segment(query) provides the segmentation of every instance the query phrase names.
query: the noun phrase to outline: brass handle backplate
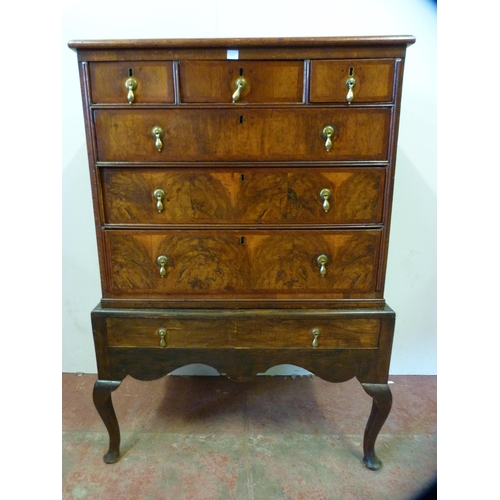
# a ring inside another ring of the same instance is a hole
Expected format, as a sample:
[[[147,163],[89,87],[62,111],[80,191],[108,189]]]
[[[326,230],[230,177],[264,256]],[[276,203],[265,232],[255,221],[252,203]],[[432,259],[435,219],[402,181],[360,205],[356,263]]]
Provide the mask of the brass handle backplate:
[[[160,346],[162,347],[166,347],[166,342],[165,338],[167,334],[167,333],[166,329],[162,328],[160,328],[157,332],[160,338]]]
[[[164,207],[163,205],[163,201],[165,198],[165,192],[161,189],[156,189],[153,194],[153,196],[156,201],[156,205],[157,211],[161,213],[162,212]]]
[[[157,259],[157,264],[159,268],[159,273],[162,278],[166,276],[166,266],[168,262],[168,257],[164,255],[160,255]]]
[[[127,99],[129,104],[132,104],[135,98],[134,91],[137,87],[138,83],[136,79],[132,77],[131,77],[126,80],[125,85],[128,91],[127,95]]]
[[[162,139],[164,133],[163,129],[159,126],[154,126],[152,129],[152,134],[155,139],[155,145],[158,151],[162,152],[161,151],[163,147],[163,142],[162,144],[161,137]]]
[[[320,274],[323,278],[326,274],[326,265],[328,262],[328,258],[326,255],[322,254],[317,257],[317,263],[320,268]]]
[[[234,93],[232,95],[232,101],[233,103],[239,100],[241,96],[241,92],[246,88],[247,84],[247,80],[242,76],[240,76],[235,82],[236,89]]]
[[[319,335],[320,337],[320,331],[318,328],[314,328],[311,332],[313,336],[312,346],[313,348],[317,348],[319,343],[318,340]]]
[[[329,201],[331,197],[331,192],[330,190],[325,188],[321,190],[320,195],[320,196],[323,200],[323,208],[325,212],[325,213],[329,211],[330,207],[330,205]]]
[[[331,150],[336,133],[336,128],[332,125],[328,125],[323,128],[322,132],[322,136],[325,141],[324,146],[325,144],[326,151],[328,152]]]
[[[346,81],[346,85],[348,89],[347,95],[346,96],[346,100],[349,104],[353,101],[354,97],[354,94],[353,89],[356,84],[356,80],[351,75]]]

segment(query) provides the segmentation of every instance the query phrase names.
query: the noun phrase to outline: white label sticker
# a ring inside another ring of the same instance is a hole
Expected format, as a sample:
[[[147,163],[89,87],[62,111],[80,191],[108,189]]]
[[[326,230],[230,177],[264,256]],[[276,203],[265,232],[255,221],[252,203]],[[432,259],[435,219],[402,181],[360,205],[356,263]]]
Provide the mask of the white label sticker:
[[[239,58],[239,50],[229,50],[228,48],[227,53],[227,59],[230,60],[238,60]]]

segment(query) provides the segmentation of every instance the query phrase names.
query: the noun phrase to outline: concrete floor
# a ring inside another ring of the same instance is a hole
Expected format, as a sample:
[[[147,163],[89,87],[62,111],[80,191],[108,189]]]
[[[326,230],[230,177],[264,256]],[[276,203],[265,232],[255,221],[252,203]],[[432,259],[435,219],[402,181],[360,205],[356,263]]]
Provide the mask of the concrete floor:
[[[101,460],[108,447],[108,435],[92,403],[92,388],[97,375],[63,374],[63,480],[63,499],[115,500],[271,500],[280,499],[303,500],[403,500],[421,498],[436,498],[435,492],[425,496],[425,491],[436,482],[436,376],[393,376],[391,387],[394,399],[392,411],[378,438],[376,449],[385,466],[375,473],[362,465],[362,437],[372,402],[355,379],[336,385],[314,377],[260,377],[253,382],[237,383],[222,377],[184,377],[168,376],[156,381],[141,382],[128,377],[112,395],[121,430],[122,440],[120,461],[109,466]]]

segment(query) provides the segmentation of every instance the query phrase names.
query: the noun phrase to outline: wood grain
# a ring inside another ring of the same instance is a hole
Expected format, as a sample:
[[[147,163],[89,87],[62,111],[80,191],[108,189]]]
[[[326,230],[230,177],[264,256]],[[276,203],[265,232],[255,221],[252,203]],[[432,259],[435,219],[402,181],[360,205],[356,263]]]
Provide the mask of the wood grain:
[[[357,109],[297,107],[293,108],[263,109],[221,106],[217,109],[182,109],[174,108],[159,110],[129,109],[96,109],[94,113],[97,141],[98,160],[106,162],[137,162],[234,161],[283,161],[372,160],[387,161],[391,112],[390,108]],[[330,123],[338,130],[331,150],[327,153],[322,135],[323,128]],[[164,129],[163,150],[157,151],[151,130],[158,125]]]
[[[188,103],[232,103],[232,95],[236,89],[235,82],[238,77],[243,76],[247,83],[237,103],[299,103],[303,101],[304,61],[200,61],[179,61],[179,79],[181,102]]]
[[[254,316],[250,314],[245,318],[234,318],[221,316],[217,318],[183,318],[169,317],[149,319],[107,318],[106,323],[109,345],[113,347],[148,347],[161,349],[168,348],[290,348],[312,348],[312,329],[320,330],[317,349],[377,347],[381,324],[379,319],[334,319],[319,315],[313,319],[277,318],[271,316]],[[166,329],[164,348],[160,344],[159,329]]]
[[[245,348],[299,348],[321,349],[344,348],[362,348],[377,347],[380,329],[380,319],[338,319],[324,318],[320,317],[309,320],[302,320],[268,317],[247,318],[236,323],[236,347]],[[313,348],[312,343],[314,337],[312,333],[313,329],[319,329],[318,346]]]
[[[163,349],[160,343],[159,329],[166,329],[165,343],[167,348],[189,347],[198,348],[218,347],[223,348],[234,345],[235,332],[234,321],[226,318],[210,318],[210,322],[205,318],[189,319],[183,318],[167,317],[154,319],[140,319],[108,318],[106,326],[109,340],[109,345],[115,347],[151,347]]]
[[[120,103],[128,105],[127,96],[128,91],[125,84],[131,73],[137,82],[137,87],[134,91],[134,99],[133,104],[150,103],[174,103],[174,89],[172,65],[172,61],[153,62],[143,61],[128,61],[126,62],[108,62],[104,63],[96,62],[89,64],[91,99],[93,103]]]
[[[390,59],[382,60],[350,59],[352,60],[317,60],[311,61],[310,93],[310,101],[322,103],[330,102],[345,103],[347,92],[346,81],[350,76],[350,71],[352,67],[352,77],[357,81],[353,89],[354,95],[353,103],[384,102],[389,102],[393,100],[394,74],[394,60]]]
[[[383,191],[385,184],[385,168],[287,169],[258,169],[241,167],[235,171],[226,169],[190,168],[156,169],[150,168],[102,168],[101,172],[106,223],[111,224],[143,225],[156,224],[306,224],[333,224],[380,223],[382,219]],[[162,212],[158,212],[153,194],[160,187],[165,193]],[[325,187],[331,191],[328,213],[323,208],[323,198],[319,195]]]
[[[272,294],[362,292],[375,292],[381,231],[278,231],[272,234],[256,231],[172,231],[106,231],[110,275],[107,290],[124,297],[144,294],[150,297],[161,297],[179,294],[187,297],[199,294],[227,295],[251,293]],[[319,254],[326,254],[329,259],[326,276],[322,277],[316,260]],[[167,255],[166,277],[161,277],[157,261],[158,255]]]

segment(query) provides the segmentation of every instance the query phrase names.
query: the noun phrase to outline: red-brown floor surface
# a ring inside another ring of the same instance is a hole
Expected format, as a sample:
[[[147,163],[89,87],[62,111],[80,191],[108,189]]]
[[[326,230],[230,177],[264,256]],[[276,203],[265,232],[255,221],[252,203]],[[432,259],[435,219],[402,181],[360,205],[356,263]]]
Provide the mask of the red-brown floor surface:
[[[335,384],[313,377],[259,377],[252,382],[238,383],[223,377],[186,377],[168,376],[156,381],[143,382],[127,377],[112,396],[121,430],[121,460],[114,464],[105,464],[102,459],[108,445],[108,435],[92,403],[92,389],[97,375],[63,374],[63,468],[62,473],[63,499],[115,500],[269,500],[280,499],[303,500],[405,500],[436,497],[425,493],[436,481],[436,376],[392,376],[390,387],[394,398],[392,410],[377,440],[376,452],[385,465],[375,473],[362,465],[362,437],[371,406],[371,400],[356,380]]]

